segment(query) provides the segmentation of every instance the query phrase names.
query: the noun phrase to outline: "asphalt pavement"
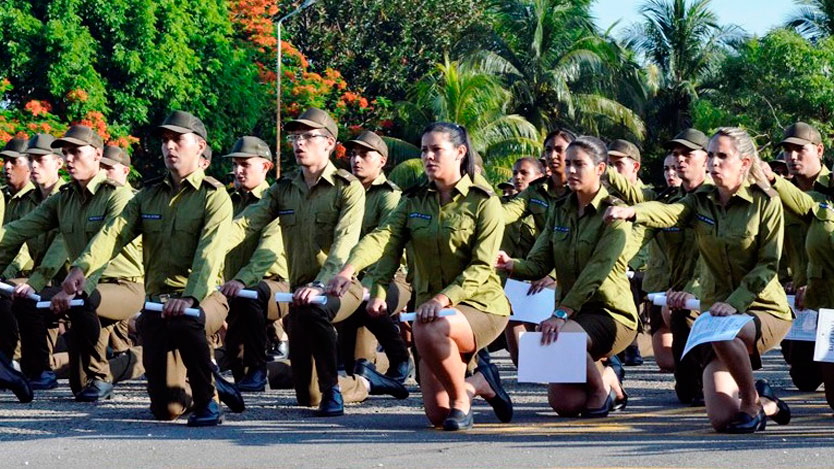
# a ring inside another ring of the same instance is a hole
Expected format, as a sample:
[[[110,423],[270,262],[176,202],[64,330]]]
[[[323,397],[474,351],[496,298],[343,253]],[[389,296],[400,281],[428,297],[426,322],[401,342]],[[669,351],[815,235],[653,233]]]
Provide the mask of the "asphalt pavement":
[[[347,406],[345,417],[315,418],[311,409],[297,407],[291,390],[277,390],[245,395],[247,410],[241,414],[226,413],[226,422],[218,427],[193,429],[185,426],[185,417],[173,423],[152,421],[142,379],[118,385],[113,399],[96,405],[73,402],[66,380],[55,390],[37,392],[35,402],[20,405],[10,392],[0,392],[0,467],[103,468],[140,467],[347,467],[370,468],[395,467],[674,467],[834,467],[834,420],[821,392],[805,393],[795,390],[778,349],[765,355],[765,366],[755,376],[767,378],[779,394],[790,404],[794,416],[789,426],[779,426],[770,421],[765,432],[752,435],[717,435],[710,427],[703,409],[681,406],[674,397],[672,375],[660,373],[650,357],[642,367],[627,367],[626,387],[630,395],[628,409],[602,420],[561,419],[548,407],[544,386],[516,383],[515,369],[504,352],[494,358],[515,404],[515,419],[509,424],[499,423],[483,399],[475,403],[476,428],[466,433],[449,433],[429,428],[422,412],[419,390],[412,382],[410,398],[401,401],[375,396],[360,404]]]

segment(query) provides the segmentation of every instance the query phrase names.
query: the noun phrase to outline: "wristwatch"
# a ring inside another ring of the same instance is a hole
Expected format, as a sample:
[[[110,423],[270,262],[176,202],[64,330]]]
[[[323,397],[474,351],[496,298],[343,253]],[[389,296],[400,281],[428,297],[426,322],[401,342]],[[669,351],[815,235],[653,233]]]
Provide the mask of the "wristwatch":
[[[568,313],[564,310],[560,308],[558,308],[552,313],[552,317],[554,318],[561,319],[567,322],[569,318]]]

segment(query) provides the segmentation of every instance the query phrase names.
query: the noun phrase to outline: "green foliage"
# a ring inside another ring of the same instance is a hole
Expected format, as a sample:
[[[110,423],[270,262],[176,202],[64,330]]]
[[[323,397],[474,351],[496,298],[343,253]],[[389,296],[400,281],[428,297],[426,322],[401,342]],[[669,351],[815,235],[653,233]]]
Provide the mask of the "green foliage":
[[[834,59],[834,38],[825,39],[813,44],[796,33],[785,30],[777,30],[762,38],[750,40],[740,49],[738,55],[727,59],[720,70],[721,79],[713,93],[696,101],[693,106],[694,124],[705,131],[720,126],[742,126],[751,130],[751,135],[758,135],[758,144],[768,149],[768,154],[781,139],[783,128],[799,120],[813,124],[819,129],[828,148],[833,144],[834,126],[834,83],[832,79]]]
[[[645,131],[644,124],[637,114],[619,102],[616,93],[611,90],[619,85],[630,86],[634,64],[622,59],[618,45],[597,33],[591,21],[588,1],[546,0],[502,0],[491,2],[486,14],[492,28],[473,31],[464,42],[469,50],[477,52],[473,59],[485,70],[502,78],[512,94],[511,111],[524,117],[544,133],[556,127],[569,127],[584,133],[594,134],[614,130],[622,137],[631,136],[641,139]],[[616,76],[626,80],[609,80]],[[608,80],[598,78],[608,75]]]
[[[786,23],[786,27],[793,29],[801,35],[814,42],[821,40],[830,36],[834,33],[834,0],[794,0],[799,7],[792,17]]]
[[[469,28],[478,29],[481,25],[482,8],[479,0],[371,0],[357,1],[322,0],[287,25],[296,45],[314,62],[318,62],[340,70],[345,78],[365,94],[385,96],[395,101],[403,99],[410,85],[432,69],[435,64],[443,60],[443,54],[452,50],[462,31]]]
[[[198,1],[194,0],[71,0],[37,1],[7,0],[0,11],[0,43],[10,45],[0,49],[0,63],[11,65],[3,72],[15,88],[6,95],[10,107],[21,107],[31,99],[49,100],[55,113],[73,121],[86,119],[91,111],[100,112],[111,125],[129,127],[142,141],[133,157],[144,173],[160,169],[157,145],[151,135],[153,128],[173,109],[188,110],[203,119],[209,131],[210,144],[217,150],[230,147],[238,135],[251,133],[269,119],[267,96],[247,49],[236,46],[225,0]],[[82,91],[86,99],[72,99],[72,92]]]
[[[473,65],[449,61],[447,57],[445,64],[438,65],[435,71],[416,83],[411,90],[408,101],[399,104],[398,115],[407,140],[417,141],[423,128],[431,122],[440,121],[452,122],[466,127],[473,148],[483,159],[485,166],[510,167],[516,158],[538,154],[540,150],[540,135],[536,128],[520,115],[506,113],[512,96],[502,85],[498,78]]]

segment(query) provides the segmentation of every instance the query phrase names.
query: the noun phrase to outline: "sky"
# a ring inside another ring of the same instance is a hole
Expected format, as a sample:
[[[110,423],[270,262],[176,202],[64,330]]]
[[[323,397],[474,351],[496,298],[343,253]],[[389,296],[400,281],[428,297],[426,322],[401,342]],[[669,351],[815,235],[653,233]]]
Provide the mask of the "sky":
[[[710,7],[718,16],[722,24],[731,23],[743,27],[748,33],[762,36],[773,27],[782,23],[798,8],[793,0],[713,0]],[[620,18],[621,20],[614,31],[615,35],[624,27],[639,20],[640,16],[638,10],[643,0],[597,0],[591,10],[593,14],[597,19],[597,24],[603,31]]]

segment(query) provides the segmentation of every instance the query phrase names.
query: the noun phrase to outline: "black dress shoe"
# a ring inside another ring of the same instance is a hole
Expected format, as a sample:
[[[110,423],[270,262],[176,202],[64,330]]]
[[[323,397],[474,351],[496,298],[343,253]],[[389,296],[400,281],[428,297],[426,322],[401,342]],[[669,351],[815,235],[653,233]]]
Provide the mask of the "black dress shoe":
[[[767,381],[768,380],[761,379],[756,381],[755,387],[760,397],[763,397],[774,402],[777,406],[777,413],[769,417],[771,419],[780,425],[788,425],[791,419],[791,411],[787,403],[776,397],[775,393]]]
[[[737,434],[747,434],[765,430],[767,418],[763,409],[754,417],[752,417],[748,414],[744,412],[738,412],[734,418],[727,425],[724,429],[724,433]]]
[[[616,393],[612,390],[609,397],[612,401],[611,412],[615,412],[625,410],[628,402],[628,397],[629,397],[624,388],[622,390],[623,394],[623,398],[617,398]]]
[[[390,395],[398,399],[404,399],[408,397],[409,393],[407,389],[400,383],[395,380],[377,372],[375,368],[367,360],[361,359],[355,363],[354,374],[358,375],[368,380],[370,384],[370,395]]]
[[[213,398],[208,404],[199,409],[194,409],[187,421],[187,426],[194,427],[216,426],[223,422],[223,414],[220,406]]]
[[[473,412],[471,408],[468,414],[465,414],[460,410],[452,408],[449,414],[443,423],[443,429],[446,431],[453,431],[468,430],[472,428],[474,423]]]
[[[607,417],[609,413],[612,409],[613,404],[613,400],[610,393],[606,398],[606,399],[603,405],[599,408],[587,409],[580,413],[580,418],[602,418]]]
[[[75,396],[75,400],[81,402],[96,402],[105,399],[109,399],[112,397],[113,385],[102,380],[95,379],[90,381],[84,389]]]
[[[287,341],[276,341],[270,343],[267,349],[267,361],[275,361],[282,360],[288,358],[289,347]]]
[[[395,364],[390,364],[388,370],[386,371],[385,376],[394,380],[403,385],[413,371],[414,367],[413,363],[411,359],[407,359],[406,361]]]
[[[236,384],[238,389],[243,392],[261,392],[265,391],[268,378],[267,373],[265,368],[253,368],[238,382]]]
[[[480,372],[490,387],[495,392],[495,396],[486,400],[492,407],[497,418],[502,422],[506,423],[511,421],[513,416],[513,405],[509,395],[503,387],[498,369],[494,364],[489,363],[485,366],[478,366],[475,372]]]
[[[0,357],[0,387],[7,389],[12,391],[21,403],[27,403],[33,401],[33,392],[31,386],[22,373],[14,369],[11,363],[6,360],[5,357]]]
[[[239,413],[245,411],[245,404],[242,396],[239,390],[236,386],[225,379],[221,374],[217,366],[213,364],[212,369],[215,380],[215,385],[219,399],[235,413]]]
[[[644,361],[637,345],[630,345],[625,349],[624,358],[623,362],[625,366],[638,366],[643,365]]]
[[[344,404],[342,394],[338,388],[333,388],[322,393],[322,399],[317,410],[316,415],[322,417],[340,416],[344,414]]]
[[[54,372],[50,371],[43,371],[37,376],[29,380],[29,384],[32,390],[46,390],[53,389],[58,386],[57,378]]]

